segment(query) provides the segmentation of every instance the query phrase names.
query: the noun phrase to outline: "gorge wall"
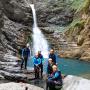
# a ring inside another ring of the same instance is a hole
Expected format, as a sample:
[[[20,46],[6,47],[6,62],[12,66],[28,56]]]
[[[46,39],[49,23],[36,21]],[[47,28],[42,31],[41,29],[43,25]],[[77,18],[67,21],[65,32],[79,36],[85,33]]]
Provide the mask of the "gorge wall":
[[[27,2],[26,4],[25,0],[1,0],[0,3],[0,50],[1,54],[3,53],[7,53],[9,51],[15,52],[16,53],[17,51],[21,46],[26,44],[28,40],[27,39],[27,38],[32,35],[29,35],[33,32],[31,32],[32,26],[32,13],[30,7],[28,7]],[[73,13],[73,11],[71,10],[66,9],[66,7],[64,10],[64,8],[66,4],[64,4],[63,0],[59,1],[53,0],[54,1],[50,0],[48,1],[42,0],[44,1],[38,0],[36,0],[36,3],[35,3],[37,15],[38,23],[39,26],[43,32],[44,33],[46,34],[48,38],[47,39],[51,42],[51,46],[54,42],[52,44],[52,39],[53,35],[53,34],[55,30],[51,28],[53,25],[58,26],[58,25],[63,26],[61,25],[66,25],[72,21]],[[49,35],[52,36],[52,37],[49,38]],[[33,2],[30,0],[30,4],[31,3]],[[56,45],[56,46],[58,49],[58,45]],[[53,45],[55,46],[55,44]]]
[[[90,3],[89,0],[75,0],[77,1],[71,0],[51,0],[45,1],[47,0],[35,0],[35,5],[37,16],[38,25],[42,31],[45,35],[51,47],[55,49],[60,55],[61,57],[78,58],[85,60],[90,60],[90,37],[90,25],[89,27],[90,19],[89,15],[90,10],[90,6],[89,8]],[[12,53],[16,53],[21,46],[26,44],[28,41],[28,37],[32,38],[31,37],[32,33],[32,23],[33,25],[32,13],[30,7],[28,7],[25,1],[26,0],[0,0],[0,57],[2,56],[9,51],[12,51]],[[32,2],[32,0],[28,0],[30,1],[31,4]],[[64,28],[61,28],[62,27]]]
[[[15,53],[19,50],[17,49],[20,49],[21,46],[26,44],[27,42],[28,37],[31,33],[31,31],[29,27],[28,28],[28,24],[30,27],[30,23],[28,22],[32,22],[32,16],[31,18],[29,11],[30,13],[30,9],[26,8],[28,7],[23,7],[25,6],[23,2],[19,1],[19,2],[16,0],[0,0],[0,56],[4,56],[2,55],[4,54],[10,51],[10,52]]]
[[[70,49],[70,50],[65,51],[63,55],[61,56],[72,58],[76,58],[87,61],[90,61],[90,0],[84,0],[86,1],[81,0],[77,0],[76,7],[73,6],[74,9],[76,9],[72,23],[67,27],[66,28],[65,37],[66,35],[67,42],[74,42],[74,46],[72,43]],[[75,1],[72,3],[75,4]],[[84,2],[81,2],[82,1]]]

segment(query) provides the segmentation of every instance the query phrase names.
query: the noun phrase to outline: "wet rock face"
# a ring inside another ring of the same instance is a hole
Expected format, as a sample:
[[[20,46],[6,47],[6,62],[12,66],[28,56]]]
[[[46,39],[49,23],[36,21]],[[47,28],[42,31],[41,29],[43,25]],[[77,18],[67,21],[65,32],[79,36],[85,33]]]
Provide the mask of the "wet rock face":
[[[54,25],[65,26],[72,22],[73,18],[74,10],[70,9],[67,9],[67,5],[63,0],[57,1],[59,0],[55,1],[56,0],[52,1],[48,0],[50,1],[45,2],[47,1],[43,1],[42,3],[37,3],[36,5],[37,9],[37,13],[38,23],[43,24],[41,23],[45,23],[45,25],[53,24]]]
[[[87,13],[86,17],[87,16],[85,19],[80,19],[82,20],[78,23],[81,25],[77,26],[72,26],[74,27],[66,31],[66,34],[65,32],[68,41],[75,42],[77,47],[78,48],[75,48],[73,49],[74,46],[72,45],[71,49],[70,47],[71,51],[70,49],[67,54],[65,52],[65,56],[69,57],[73,57],[71,58],[76,57],[77,59],[77,57],[82,60],[87,61],[89,61],[90,63],[90,27],[89,29],[90,25],[90,17]],[[84,21],[84,24],[81,23],[81,21]],[[80,31],[80,26],[81,28],[83,25],[83,29],[82,27],[81,29]],[[79,31],[78,32],[78,33],[75,32]],[[83,13],[82,16],[84,15]],[[80,16],[79,18],[81,18]],[[74,33],[74,37],[73,35]]]
[[[27,6],[23,0],[17,1],[19,0],[3,0],[5,1],[1,0],[2,5],[3,7],[3,11],[8,18],[16,22],[18,22],[28,25],[26,24],[30,24],[31,21],[32,23],[32,14],[30,13],[31,11],[31,9],[27,7]]]
[[[32,3],[32,0],[29,1],[31,2],[28,2],[28,5],[26,1],[27,0],[0,0],[0,40],[1,38],[0,42],[1,46],[0,44],[0,50],[1,48],[4,52],[7,48],[10,50],[15,52],[18,48],[18,46],[22,45],[24,41],[25,44],[25,38],[26,40],[25,36],[25,34],[27,30],[27,33],[29,33],[28,30],[29,32],[28,28],[29,30],[31,25],[32,27],[32,12],[29,6],[29,4],[30,3]],[[67,10],[65,7],[66,4],[64,4],[63,0],[59,1],[53,1],[49,0],[48,2],[45,0],[41,1],[43,0],[40,0],[36,1],[35,5],[37,16],[38,21],[38,25],[42,28],[42,31],[46,33],[50,33],[54,32],[48,29],[48,30],[44,28],[43,27],[51,25],[57,25],[61,26],[62,25],[66,25],[72,21],[73,15],[73,11],[71,10]]]
[[[45,22],[49,24],[60,25],[60,26],[64,26],[70,23],[70,22],[72,22],[73,19],[73,13],[72,12],[68,12],[68,11],[61,11],[61,12],[56,14],[56,12],[50,11],[49,9],[47,12],[45,11],[45,12],[42,11],[43,16],[40,15],[40,16],[38,16],[38,19],[42,20],[40,22],[43,22],[43,23]],[[69,15],[71,13],[71,15]],[[44,14],[44,13],[46,13]],[[49,13],[50,13],[50,14]],[[39,14],[38,15],[39,15]],[[49,15],[48,14],[49,14]],[[66,15],[65,14],[66,14]]]
[[[20,1],[16,0],[0,0],[0,52],[2,55],[3,57],[3,53],[9,52],[7,51],[10,50],[14,52],[14,53],[17,52],[18,48],[22,45],[26,44],[27,39],[25,38],[29,37],[27,36],[30,35],[30,31],[29,29],[31,28],[28,28],[28,25],[33,24],[29,22],[32,22],[32,17],[30,11],[31,13],[31,9],[26,7],[25,2],[24,2],[21,0]],[[26,36],[26,34],[28,31],[28,35]]]
[[[65,32],[66,37],[67,38],[62,38],[64,36],[59,33],[58,32],[60,30],[56,28],[62,26],[66,26],[69,24],[73,21],[74,12],[75,12],[74,10],[70,8],[70,4],[69,1],[65,0],[47,0],[49,1],[43,0],[35,0],[35,2],[33,2],[35,5],[36,12],[37,16],[37,21],[39,26],[44,34],[46,34],[47,39],[52,47],[52,48],[56,48],[54,49],[60,52],[63,47],[66,47],[65,50],[67,51],[69,50],[66,50],[67,47],[68,46],[70,50],[69,51],[70,52],[69,55],[66,55],[68,53],[66,52],[65,55],[67,56],[76,57],[77,59],[77,56],[81,57],[82,59],[85,58],[87,52],[85,50],[89,48],[90,48],[90,24],[89,22],[87,26],[86,24],[84,29],[84,27],[82,22],[81,22],[75,25],[78,26],[79,24],[79,27],[73,28],[73,32],[71,29],[67,34],[69,35],[67,36]],[[30,9],[29,3],[33,3],[32,2],[32,0],[30,0],[27,2],[25,2],[29,0],[1,0],[0,1],[0,51],[4,52],[6,52],[9,50],[16,52],[18,49],[22,44],[26,44],[26,37],[28,37],[26,34],[27,32],[29,36],[30,34],[29,30],[32,26],[32,22],[33,20],[31,8]],[[78,54],[79,52],[80,51],[76,49],[79,48],[84,49],[85,53],[81,54],[83,53]],[[74,51],[72,56],[72,52],[75,48],[76,50],[74,54]],[[67,42],[69,41],[65,39],[70,39],[71,41],[72,42]],[[52,25],[54,28],[54,30],[51,29]],[[87,15],[83,17],[87,19]],[[55,36],[56,32],[59,34]],[[87,20],[85,21],[90,22],[89,20]],[[72,43],[75,42],[74,44]],[[61,40],[63,39],[63,41]],[[57,37],[58,36],[58,39]],[[86,37],[83,37],[84,36]],[[79,47],[80,46],[82,47]],[[70,51],[71,49],[71,52]]]
[[[0,36],[1,42],[0,43],[2,44],[4,51],[7,49],[8,49],[15,52],[18,48],[18,46],[19,46],[24,43],[22,42],[25,41],[24,38],[23,34],[24,36],[24,30],[27,30],[27,28],[21,24],[17,23],[14,22],[10,20],[4,15],[3,18],[3,25],[1,29],[0,30],[1,35]]]

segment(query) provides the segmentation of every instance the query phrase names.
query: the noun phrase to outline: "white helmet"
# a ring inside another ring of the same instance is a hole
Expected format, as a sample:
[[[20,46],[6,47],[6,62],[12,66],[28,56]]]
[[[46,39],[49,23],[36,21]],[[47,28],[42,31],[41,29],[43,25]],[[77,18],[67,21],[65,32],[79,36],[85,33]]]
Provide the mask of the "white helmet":
[[[29,47],[30,47],[29,43],[28,42],[26,46]]]

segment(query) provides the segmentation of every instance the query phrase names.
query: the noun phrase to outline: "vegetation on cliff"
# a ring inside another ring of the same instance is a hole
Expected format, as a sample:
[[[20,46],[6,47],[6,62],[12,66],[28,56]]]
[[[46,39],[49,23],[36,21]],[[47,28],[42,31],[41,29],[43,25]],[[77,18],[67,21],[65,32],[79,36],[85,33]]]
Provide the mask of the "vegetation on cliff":
[[[67,41],[71,42],[75,42],[79,48],[78,50],[80,51],[83,50],[83,51],[79,56],[80,59],[86,60],[90,60],[90,11],[89,13],[90,9],[90,0],[74,0],[72,3],[71,7],[77,11],[75,12],[74,17],[72,22],[69,26],[68,25],[66,29],[67,29],[65,33],[66,37],[67,37]],[[76,54],[76,52],[72,52],[75,54]]]

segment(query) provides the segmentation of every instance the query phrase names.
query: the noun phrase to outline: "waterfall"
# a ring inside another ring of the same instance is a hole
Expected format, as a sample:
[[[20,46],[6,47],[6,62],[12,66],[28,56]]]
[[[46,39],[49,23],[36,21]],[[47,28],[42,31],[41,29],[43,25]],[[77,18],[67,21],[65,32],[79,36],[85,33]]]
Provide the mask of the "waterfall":
[[[37,51],[41,51],[41,52],[44,57],[44,58],[48,58],[48,44],[44,36],[39,28],[37,24],[36,12],[35,11],[34,4],[30,4],[31,10],[32,8],[33,18],[33,23],[34,21],[33,26],[33,45],[34,53],[39,52]]]

